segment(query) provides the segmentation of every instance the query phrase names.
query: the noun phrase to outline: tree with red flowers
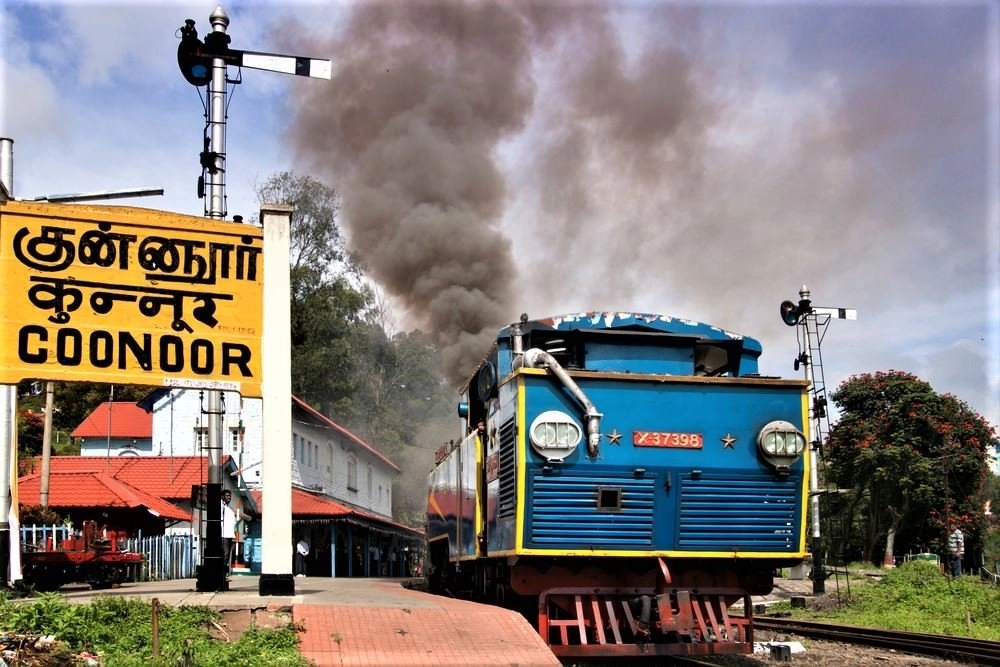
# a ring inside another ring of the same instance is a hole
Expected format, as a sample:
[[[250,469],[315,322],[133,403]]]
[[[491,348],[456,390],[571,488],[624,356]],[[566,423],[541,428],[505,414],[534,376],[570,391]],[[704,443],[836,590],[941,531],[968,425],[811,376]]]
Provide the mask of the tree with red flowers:
[[[831,429],[823,454],[826,483],[848,491],[838,495],[827,512],[842,518],[839,539],[861,548],[865,559],[878,564],[888,555],[927,551],[943,552],[951,522],[965,532],[967,551],[981,545],[986,522],[984,503],[986,499],[985,483],[989,472],[989,453],[996,435],[990,424],[956,396],[936,393],[929,384],[906,372],[889,371],[850,377],[830,396],[841,409],[841,420]]]

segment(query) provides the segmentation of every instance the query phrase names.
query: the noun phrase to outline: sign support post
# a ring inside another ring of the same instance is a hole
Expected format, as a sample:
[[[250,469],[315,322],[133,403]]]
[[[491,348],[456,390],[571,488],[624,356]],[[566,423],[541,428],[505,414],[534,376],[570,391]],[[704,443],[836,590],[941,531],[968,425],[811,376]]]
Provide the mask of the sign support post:
[[[263,284],[263,308],[267,315],[263,323],[261,348],[268,351],[262,358],[263,431],[266,435],[264,458],[268,463],[263,465],[261,482],[267,493],[262,510],[263,559],[259,587],[259,595],[294,595],[295,586],[292,569],[292,492],[291,463],[292,455],[290,289],[289,267],[291,206],[272,204],[262,206],[260,217],[263,224]]]
[[[7,587],[10,582],[20,579],[20,567],[12,567],[20,560],[12,558],[12,553],[20,553],[20,536],[11,534],[10,514],[18,509],[12,506],[12,482],[17,483],[11,471],[16,466],[16,385],[0,384],[0,587]],[[13,197],[13,140],[8,138],[0,138],[0,183],[8,196]]]

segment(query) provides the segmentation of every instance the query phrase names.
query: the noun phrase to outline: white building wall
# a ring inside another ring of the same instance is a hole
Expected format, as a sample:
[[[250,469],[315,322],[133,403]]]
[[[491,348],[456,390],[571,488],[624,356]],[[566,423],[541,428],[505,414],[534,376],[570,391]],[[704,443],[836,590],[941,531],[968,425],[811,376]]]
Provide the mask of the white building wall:
[[[391,487],[395,471],[371,451],[332,428],[293,419],[292,476],[293,484],[321,492],[337,501],[390,518],[392,514]],[[208,416],[201,413],[208,405],[207,391],[191,390],[173,390],[154,405],[152,448],[153,455],[203,455],[198,446],[198,432],[207,433]],[[261,399],[243,399],[235,392],[224,392],[223,437],[223,454],[232,455],[242,473],[245,484],[250,487],[260,487],[264,443]],[[348,468],[352,457],[356,464],[356,479],[353,487],[348,487]],[[244,432],[240,439],[241,424]]]
[[[149,456],[152,452],[151,440],[144,438],[109,438],[89,437],[80,439],[80,456]]]
[[[319,425],[296,422],[293,426],[293,456],[297,465],[292,471],[297,470],[302,486],[318,490],[341,502],[391,518],[392,513],[391,490],[394,471],[370,451],[334,429]],[[353,461],[355,469],[353,484],[349,484],[349,472]]]

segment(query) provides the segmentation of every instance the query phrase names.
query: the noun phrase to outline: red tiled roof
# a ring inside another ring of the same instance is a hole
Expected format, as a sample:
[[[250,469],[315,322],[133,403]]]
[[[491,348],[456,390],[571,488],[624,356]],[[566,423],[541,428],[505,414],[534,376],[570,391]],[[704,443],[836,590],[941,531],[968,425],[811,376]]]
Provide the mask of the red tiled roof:
[[[52,456],[50,460],[50,473],[104,473],[129,485],[160,498],[169,499],[190,499],[192,485],[204,484],[207,480],[208,460],[203,456],[147,457],[116,457]],[[40,459],[32,459],[31,472],[39,472],[41,467]],[[223,465],[230,457],[226,455],[223,458]]]
[[[145,508],[155,515],[168,520],[186,521],[191,519],[189,513],[149,493],[121,481],[104,472],[58,472],[50,470],[49,489],[49,506],[55,508],[83,508],[104,507]],[[33,474],[18,479],[18,502],[25,505],[39,505],[41,474]]]
[[[292,486],[292,513],[293,519],[315,518],[344,518],[351,517],[368,520],[399,528],[417,534],[423,534],[418,530],[375,514],[343,505],[328,497],[303,490]],[[263,514],[263,495],[261,490],[256,489],[249,491],[257,507]]]
[[[355,435],[343,427],[337,424],[299,398],[293,395],[293,405],[297,405],[318,419],[326,426],[340,433],[385,463],[398,473],[400,469],[388,459],[372,447]]]
[[[354,510],[329,498],[292,487],[292,516],[335,517],[349,516]],[[256,489],[250,492],[259,510],[263,513],[262,498],[262,490]]]
[[[128,438],[152,438],[152,413],[148,412],[133,402],[104,402],[94,409],[72,433],[70,437],[95,438],[101,437]],[[109,425],[111,431],[109,435]]]

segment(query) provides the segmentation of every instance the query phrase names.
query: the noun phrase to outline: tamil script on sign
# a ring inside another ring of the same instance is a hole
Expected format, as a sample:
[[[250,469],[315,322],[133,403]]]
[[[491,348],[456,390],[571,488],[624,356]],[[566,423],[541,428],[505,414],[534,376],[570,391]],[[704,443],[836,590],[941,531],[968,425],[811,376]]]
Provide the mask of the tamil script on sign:
[[[260,396],[260,340],[262,321],[262,233],[258,227],[136,208],[8,202],[0,206],[0,263],[6,283],[0,301],[0,340],[3,344],[0,382],[11,384],[25,378],[232,389],[248,396]]]

